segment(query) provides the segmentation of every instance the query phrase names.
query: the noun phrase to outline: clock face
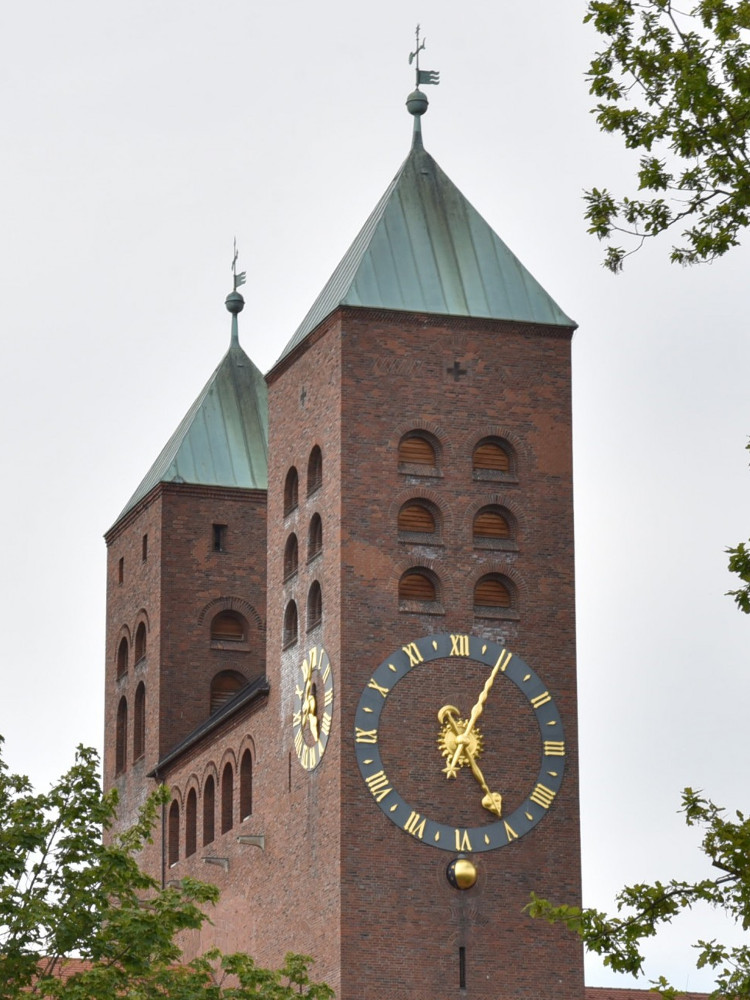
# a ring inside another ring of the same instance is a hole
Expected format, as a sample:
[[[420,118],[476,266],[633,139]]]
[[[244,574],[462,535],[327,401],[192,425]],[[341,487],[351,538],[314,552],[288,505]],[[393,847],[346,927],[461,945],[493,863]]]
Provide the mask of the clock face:
[[[378,665],[361,694],[355,717],[355,750],[361,774],[377,805],[392,822],[423,844],[450,851],[481,852],[504,847],[530,832],[548,813],[561,786],[565,760],[565,740],[560,714],[546,685],[522,659],[496,643],[472,635],[441,633],[407,643]]]
[[[322,646],[313,646],[307,653],[297,669],[293,718],[292,723],[295,750],[300,763],[305,770],[311,771],[318,766],[324,754],[330,733],[333,708],[333,676],[330,659]]]

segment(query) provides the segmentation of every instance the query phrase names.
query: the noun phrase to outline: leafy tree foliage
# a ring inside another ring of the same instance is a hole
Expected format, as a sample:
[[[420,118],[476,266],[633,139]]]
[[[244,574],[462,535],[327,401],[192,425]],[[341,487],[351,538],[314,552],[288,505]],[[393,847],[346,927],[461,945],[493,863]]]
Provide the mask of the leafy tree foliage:
[[[645,239],[684,225],[680,245],[673,246],[670,259],[683,264],[711,261],[738,244],[750,217],[750,37],[750,0],[700,0],[683,10],[670,0],[589,0],[586,18],[607,43],[593,58],[589,70],[590,92],[600,99],[594,111],[602,131],[621,134],[626,148],[643,151],[637,175],[639,191],[645,196],[616,198],[606,189],[586,191],[588,231],[606,240],[616,233],[628,235],[631,249],[609,244],[603,264],[615,273],[622,268],[624,258],[642,245]]]
[[[73,767],[45,794],[35,793],[26,777],[10,773],[0,756],[0,999],[26,1000],[33,995],[61,1000],[165,1000],[250,1000],[286,1000],[303,995],[313,1000],[327,1000],[334,995],[330,987],[309,980],[310,958],[289,954],[281,970],[262,969],[247,954],[223,955],[214,950],[186,965],[174,937],[182,930],[199,928],[206,919],[202,908],[219,898],[215,887],[185,878],[179,887],[164,888],[138,868],[138,855],[150,836],[166,790],[155,793],[148,800],[136,825],[122,836],[102,839],[102,831],[111,827],[117,803],[116,793],[102,794],[98,778],[98,758],[94,750],[79,747]],[[69,962],[73,955],[84,962]]]
[[[746,930],[750,929],[750,819],[738,811],[732,819],[726,818],[725,811],[689,788],[683,792],[682,809],[688,826],[697,826],[703,829],[702,851],[717,871],[717,876],[695,882],[678,880],[626,887],[617,895],[618,916],[609,916],[597,910],[552,904],[533,895],[527,910],[534,916],[565,924],[580,935],[587,949],[604,957],[604,963],[616,971],[637,974],[643,971],[642,943],[681,913],[699,903],[708,903],[722,909]],[[750,946],[728,947],[714,940],[696,942],[697,967],[714,969],[716,987],[711,997],[750,998]],[[680,994],[663,977],[653,983],[655,988],[668,1000]]]

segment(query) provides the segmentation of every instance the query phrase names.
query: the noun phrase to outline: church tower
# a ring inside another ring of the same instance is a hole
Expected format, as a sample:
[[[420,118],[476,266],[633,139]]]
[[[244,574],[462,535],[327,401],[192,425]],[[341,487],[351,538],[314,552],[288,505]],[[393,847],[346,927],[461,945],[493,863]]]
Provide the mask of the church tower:
[[[408,157],[264,382],[237,342],[238,292],[226,300],[234,319],[231,348],[109,533],[106,780],[120,789],[125,824],[157,780],[170,787],[171,799],[147,865],[167,883],[188,876],[216,882],[222,893],[211,924],[185,942],[188,958],[211,945],[249,951],[260,964],[279,965],[288,950],[315,956],[314,977],[328,981],[342,1000],[469,998],[480,1000],[580,1000],[584,992],[582,948],[559,928],[532,921],[523,912],[531,892],[573,904],[580,901],[572,496],[570,343],[575,326],[447,177],[423,145],[421,123],[428,102],[419,87],[406,100],[414,131]]]

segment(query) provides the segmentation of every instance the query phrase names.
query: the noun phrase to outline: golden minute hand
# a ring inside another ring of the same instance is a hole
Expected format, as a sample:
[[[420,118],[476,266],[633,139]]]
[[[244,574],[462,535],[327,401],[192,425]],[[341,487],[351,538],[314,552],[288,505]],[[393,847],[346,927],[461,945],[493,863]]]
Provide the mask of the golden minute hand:
[[[454,769],[464,748],[468,742],[470,734],[477,720],[481,714],[491,688],[497,673],[501,665],[500,658],[495,665],[486,681],[477,701],[473,707],[467,724],[462,733],[456,737],[457,746],[447,768]]]

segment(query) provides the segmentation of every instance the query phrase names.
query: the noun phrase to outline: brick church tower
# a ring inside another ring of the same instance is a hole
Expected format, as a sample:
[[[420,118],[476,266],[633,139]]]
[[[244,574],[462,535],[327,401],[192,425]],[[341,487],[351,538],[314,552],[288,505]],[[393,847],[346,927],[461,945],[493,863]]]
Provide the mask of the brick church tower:
[[[561,930],[529,920],[522,910],[532,892],[573,903],[581,899],[577,766],[570,380],[570,340],[575,327],[424,150],[420,127],[427,102],[419,89],[406,102],[415,122],[412,146],[405,162],[274,367],[263,380],[236,341],[240,294],[229,295],[233,334],[231,349],[109,534],[105,781],[121,789],[123,824],[157,780],[173,794],[147,865],[166,882],[188,875],[216,882],[223,894],[209,926],[185,944],[189,955],[212,944],[249,951],[263,964],[279,964],[288,949],[316,956],[315,976],[329,982],[343,1000],[454,997],[580,1000],[584,992],[582,948]]]

